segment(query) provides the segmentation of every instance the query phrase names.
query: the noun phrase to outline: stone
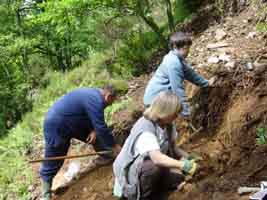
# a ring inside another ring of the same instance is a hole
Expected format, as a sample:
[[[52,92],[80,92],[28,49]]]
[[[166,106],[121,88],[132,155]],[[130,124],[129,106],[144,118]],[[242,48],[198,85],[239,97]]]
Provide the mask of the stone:
[[[217,56],[212,56],[214,57],[209,57],[208,59],[208,63],[215,64],[219,63],[220,60],[219,59]]]
[[[219,56],[219,60],[225,62],[230,62],[230,55],[229,55],[225,53],[224,53],[220,55]]]
[[[203,65],[202,63],[198,65],[197,68],[203,68],[204,67],[204,63]]]
[[[219,41],[223,39],[227,36],[227,34],[224,30],[220,29],[217,29],[215,33],[215,38],[218,42]]]
[[[236,65],[235,61],[230,61],[232,62],[227,62],[225,65],[226,67],[230,69],[230,68],[234,68]]]
[[[246,38],[248,39],[252,39],[256,37],[257,33],[255,32],[250,32],[247,36]]]
[[[253,63],[249,62],[246,64],[246,69],[249,70],[249,71],[254,69]]]
[[[225,42],[217,42],[219,43],[215,43],[209,44],[207,45],[207,49],[214,49],[218,48],[227,47],[229,46],[229,44]]]
[[[88,193],[88,189],[85,187],[84,186],[83,191],[84,193]]]

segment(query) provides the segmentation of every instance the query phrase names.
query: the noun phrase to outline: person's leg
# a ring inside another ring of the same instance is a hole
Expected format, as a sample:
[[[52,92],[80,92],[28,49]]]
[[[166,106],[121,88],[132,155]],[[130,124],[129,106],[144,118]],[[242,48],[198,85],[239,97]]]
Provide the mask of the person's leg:
[[[173,191],[177,189],[180,184],[184,181],[184,175],[181,174],[175,171],[173,171],[167,168],[162,168],[162,177],[161,179],[162,189],[168,192],[169,191]]]
[[[101,155],[93,161],[96,165],[100,166],[110,164],[114,159],[114,158],[112,153],[109,154]],[[93,143],[93,147],[96,152],[107,151],[111,151],[111,148],[108,148],[106,147],[102,144],[100,139],[96,139],[96,141],[94,145]]]
[[[154,200],[158,199],[157,195],[159,187],[158,188],[161,176],[161,167],[156,166],[150,159],[146,160],[145,160],[143,164],[142,164],[139,181],[140,187],[140,191],[141,195],[140,200]]]
[[[44,200],[50,200],[51,198],[51,190],[53,179],[59,170],[62,166],[64,162],[64,160],[55,160],[53,161],[44,161],[40,169],[40,174],[42,181],[42,185],[43,189],[42,196]],[[46,142],[45,149],[45,158],[59,156],[64,156],[67,154],[70,143],[69,141],[62,141],[62,143],[58,145],[48,144]]]
[[[174,172],[167,168],[161,167],[156,166],[150,159],[146,160],[145,160],[142,166],[140,176],[140,184],[141,200],[160,200],[167,199],[168,193],[169,192],[177,189],[177,188],[184,180],[184,176],[178,173]]]

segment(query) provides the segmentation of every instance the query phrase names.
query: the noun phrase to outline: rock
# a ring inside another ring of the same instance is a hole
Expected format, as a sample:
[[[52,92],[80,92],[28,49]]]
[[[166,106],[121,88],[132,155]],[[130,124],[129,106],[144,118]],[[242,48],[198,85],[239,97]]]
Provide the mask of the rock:
[[[88,193],[88,189],[85,187],[84,186],[83,191],[84,193]]]
[[[215,43],[209,44],[207,45],[207,49],[214,49],[218,48],[227,47],[229,46],[229,44],[225,42],[217,42],[219,43]]]
[[[208,63],[215,64],[219,63],[220,59],[219,61],[219,58],[216,56],[212,57],[209,57],[208,59]]]
[[[229,69],[234,68],[236,65],[235,61],[232,61],[225,64],[225,66]]]
[[[30,193],[34,190],[34,186],[32,185],[31,184],[28,188],[28,192],[30,192]]]
[[[250,62],[249,61],[246,65],[246,69],[250,71],[251,69],[252,71],[254,67],[252,63]]]
[[[215,33],[215,38],[218,42],[219,41],[223,39],[227,36],[227,34],[224,30],[220,29],[217,29]]]
[[[226,53],[222,53],[224,54],[219,55],[219,60],[225,62],[230,62],[230,55],[227,55]]]
[[[203,64],[200,64],[196,67],[198,68],[202,68],[206,65]]]
[[[250,32],[246,38],[248,39],[252,39],[256,37],[257,33],[255,32]]]
[[[239,0],[240,6],[246,6],[247,4],[247,0]]]
[[[74,161],[70,163],[68,169],[64,174],[64,176],[67,181],[71,181],[78,173],[80,169],[80,162],[76,161]]]

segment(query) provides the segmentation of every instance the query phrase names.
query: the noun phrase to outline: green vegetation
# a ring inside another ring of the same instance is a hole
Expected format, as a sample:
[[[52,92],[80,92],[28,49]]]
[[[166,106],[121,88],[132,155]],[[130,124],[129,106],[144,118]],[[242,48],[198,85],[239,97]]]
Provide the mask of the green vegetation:
[[[63,76],[60,72],[50,72],[50,85],[38,95],[33,105],[33,112],[30,112],[25,115],[22,122],[17,125],[16,128],[12,129],[9,134],[0,141],[0,182],[1,194],[0,199],[10,199],[9,193],[11,194],[16,193],[23,198],[27,199],[28,192],[27,189],[31,182],[31,170],[29,166],[25,161],[25,156],[27,152],[32,150],[34,144],[32,142],[34,138],[42,138],[42,123],[46,112],[55,100],[67,92],[77,87],[93,87],[98,86],[100,87],[108,81],[112,83],[118,88],[121,93],[124,93],[128,90],[126,82],[121,79],[113,79],[108,77],[109,73],[100,68],[102,63],[100,62],[93,68],[88,68],[89,61],[86,65],[84,65]],[[110,122],[110,115],[114,112],[126,106],[128,100],[116,103],[107,111],[107,118]],[[97,62],[97,58],[93,60]]]
[[[262,145],[267,143],[267,141],[266,128],[260,127],[261,128],[257,128],[257,135],[256,142],[258,145]]]
[[[127,106],[131,103],[131,99],[124,99],[124,100],[117,102],[113,103],[112,106],[107,107],[105,110],[105,119],[107,122],[107,124],[111,126],[113,124],[112,119],[112,115],[117,112],[126,108],[127,108]]]
[[[127,0],[123,1],[117,0],[100,1],[96,0],[81,1],[81,0],[18,1],[2,0],[0,4],[0,95],[0,199],[29,199],[28,187],[32,182],[32,176],[31,167],[26,163],[27,155],[37,148],[42,148],[42,143],[37,147],[34,141],[42,140],[42,123],[46,112],[50,105],[60,96],[77,87],[100,87],[108,81],[114,83],[124,94],[128,89],[126,81],[134,75],[138,75],[147,69],[150,56],[160,48],[166,47],[168,35],[173,31],[177,22],[182,20],[193,11],[189,1],[176,1],[162,0],[157,2],[146,0]],[[112,113],[127,107],[131,100],[127,99],[115,104],[106,111],[106,117],[109,123],[112,123],[111,118]],[[191,8],[187,11],[182,13],[186,8]]]
[[[267,5],[263,3],[259,0],[255,0],[253,1],[255,5],[259,7],[259,12],[257,14],[258,18],[257,16],[257,23],[256,27],[258,31],[265,33],[267,33],[267,15],[266,17],[267,9]]]

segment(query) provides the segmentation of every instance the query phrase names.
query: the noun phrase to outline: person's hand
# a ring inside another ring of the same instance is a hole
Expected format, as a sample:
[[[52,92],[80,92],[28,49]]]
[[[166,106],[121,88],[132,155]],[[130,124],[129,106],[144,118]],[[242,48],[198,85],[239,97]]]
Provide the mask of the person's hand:
[[[216,82],[217,78],[218,77],[214,76],[208,80],[209,84],[210,87],[214,86],[215,82]]]
[[[86,143],[89,144],[95,144],[96,140],[96,132],[94,131],[92,131],[88,136],[86,140]]]
[[[115,144],[112,148],[113,154],[115,158],[118,154],[119,154],[121,150],[121,146],[119,144]]]
[[[195,173],[198,167],[197,163],[193,160],[186,160],[188,159],[184,160],[183,171],[184,172],[189,175],[193,176]]]

